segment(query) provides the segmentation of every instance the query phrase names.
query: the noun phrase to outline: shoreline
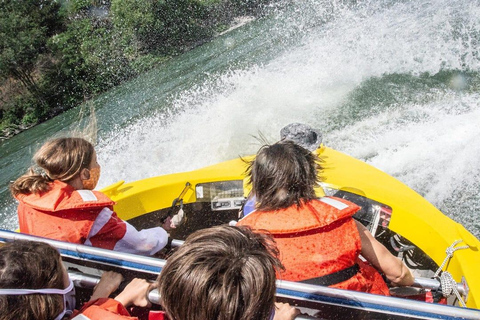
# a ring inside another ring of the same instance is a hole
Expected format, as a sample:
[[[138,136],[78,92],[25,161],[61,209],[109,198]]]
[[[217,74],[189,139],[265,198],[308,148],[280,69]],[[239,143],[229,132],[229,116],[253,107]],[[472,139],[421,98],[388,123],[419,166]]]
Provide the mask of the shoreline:
[[[1,143],[29,129],[44,122],[49,120],[68,110],[68,109],[56,114],[55,115],[44,120],[33,124],[10,124],[1,130],[0,135],[0,143]],[[234,18],[231,22],[230,26],[224,31],[216,34],[208,41],[210,41],[220,36],[222,36],[247,24],[257,19],[252,16],[239,16]],[[186,52],[193,49],[198,46],[194,46],[187,51]],[[200,42],[200,46],[202,45],[207,42]],[[135,78],[132,78],[125,81],[130,81]],[[72,108],[77,107],[82,104],[77,105]],[[111,90],[116,87],[113,87],[108,90]]]
[[[19,125],[15,124],[11,124],[6,127],[6,128],[2,129],[0,136],[0,143],[9,139],[21,133],[22,132],[27,130],[43,122],[38,123],[26,125],[22,124]],[[46,121],[49,119],[45,120]]]

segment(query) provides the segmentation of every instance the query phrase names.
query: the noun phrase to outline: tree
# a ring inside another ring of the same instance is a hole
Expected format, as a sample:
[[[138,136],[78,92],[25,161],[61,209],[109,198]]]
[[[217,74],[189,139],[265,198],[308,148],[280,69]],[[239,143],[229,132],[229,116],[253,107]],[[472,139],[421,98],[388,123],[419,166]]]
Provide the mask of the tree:
[[[152,38],[156,28],[157,29],[154,13],[154,5],[157,0],[112,0],[110,10],[113,24],[118,33],[122,34],[125,42],[129,43],[134,50],[135,55],[138,55],[139,53],[148,51],[148,44],[143,41],[145,35],[150,34]]]
[[[140,53],[165,53],[169,54],[184,50],[191,47],[197,42],[210,38],[213,34],[213,29],[206,25],[206,20],[208,17],[208,7],[210,2],[216,3],[216,0],[205,3],[197,0],[111,0],[111,14],[114,26],[118,31],[120,29],[126,40],[130,42]]]
[[[5,0],[0,2],[0,76],[5,77],[12,77],[20,82],[35,96],[41,99],[41,93],[32,74],[35,69],[39,56],[46,51],[46,44],[48,37],[62,27],[61,20],[58,15],[60,6],[57,2],[50,0],[24,0],[20,1],[10,0]]]

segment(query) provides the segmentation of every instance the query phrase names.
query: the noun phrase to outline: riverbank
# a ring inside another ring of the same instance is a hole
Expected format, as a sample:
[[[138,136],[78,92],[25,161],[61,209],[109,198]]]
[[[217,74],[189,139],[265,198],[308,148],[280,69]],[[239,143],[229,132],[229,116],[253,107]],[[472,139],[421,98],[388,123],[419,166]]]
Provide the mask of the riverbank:
[[[18,125],[12,124],[2,129],[0,135],[0,141],[6,140],[36,125],[37,124],[31,125],[24,125],[22,124]]]
[[[221,0],[206,3],[202,1],[184,0],[174,3],[137,3],[133,0],[102,2],[102,6],[96,6],[84,1],[71,1],[59,3],[52,0],[43,4],[41,9],[26,3],[18,2],[0,3],[0,22],[6,22],[25,15],[30,24],[17,27],[13,24],[4,40],[11,47],[1,51],[0,78],[0,141],[5,140],[97,96],[162,64],[174,56],[181,54],[249,22],[264,13],[265,5],[272,2],[263,0],[251,1],[247,4],[233,1]],[[16,45],[15,36],[23,38],[25,45]],[[43,9],[42,18],[31,13]]]

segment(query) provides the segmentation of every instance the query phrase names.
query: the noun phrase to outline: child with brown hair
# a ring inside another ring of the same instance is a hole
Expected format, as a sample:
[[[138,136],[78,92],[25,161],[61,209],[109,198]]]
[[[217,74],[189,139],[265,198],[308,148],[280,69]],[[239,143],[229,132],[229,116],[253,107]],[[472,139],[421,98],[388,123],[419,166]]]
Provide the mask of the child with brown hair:
[[[39,320],[62,320],[81,313],[88,316],[94,315],[96,319],[122,319],[139,320],[131,316],[125,308],[134,305],[143,307],[148,304],[146,296],[151,287],[147,281],[139,279],[133,279],[115,299],[108,298],[110,294],[117,290],[123,278],[120,274],[110,271],[102,273],[102,278],[95,288],[89,302],[79,311],[74,310],[76,306],[75,288],[62,262],[59,252],[53,247],[46,243],[33,241],[17,241],[0,245],[0,320],[34,319]],[[84,316],[76,319],[86,319]]]
[[[237,227],[224,225],[197,231],[189,236],[181,247],[169,258],[158,279],[158,289],[161,299],[161,303],[169,319],[182,320],[246,320],[293,319],[300,313],[297,309],[285,304],[275,303],[276,280],[276,271],[283,268],[278,258],[278,251],[272,238],[266,234],[254,233],[247,227]]]
[[[277,257],[278,251],[272,238],[267,235],[253,232],[247,227],[237,227],[224,225],[194,232],[188,237],[183,245],[169,257],[157,280],[160,302],[165,311],[153,311],[149,318],[180,320],[292,320],[301,312],[285,303],[275,303],[276,279],[276,271],[283,268]],[[92,319],[133,319],[125,308],[130,305],[147,306],[147,293],[156,286],[135,278],[115,299],[102,299],[86,304],[71,320]]]
[[[11,192],[19,202],[18,213],[20,232],[68,242],[83,244],[124,252],[148,255],[153,255],[165,247],[168,241],[167,231],[172,227],[170,217],[159,227],[137,231],[133,226],[119,218],[113,210],[114,202],[101,192],[93,191],[96,186],[100,176],[100,168],[93,145],[83,138],[66,137],[54,139],[45,143],[36,153],[33,159],[38,167],[39,172],[31,168],[28,173],[20,177],[10,185]]]
[[[0,245],[0,320],[6,320],[21,319],[58,320],[62,319],[64,315],[72,312],[75,306],[74,288],[62,264],[59,252],[48,244],[28,241],[17,241],[9,244]],[[33,291],[28,295],[26,290]],[[45,289],[51,292],[45,294]]]

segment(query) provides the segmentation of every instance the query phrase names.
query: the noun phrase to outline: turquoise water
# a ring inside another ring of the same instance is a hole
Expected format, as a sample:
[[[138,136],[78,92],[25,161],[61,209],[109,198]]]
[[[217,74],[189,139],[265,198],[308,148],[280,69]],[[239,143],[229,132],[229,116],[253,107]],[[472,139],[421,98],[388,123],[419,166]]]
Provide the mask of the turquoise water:
[[[100,131],[97,148],[102,173],[99,188],[120,180],[131,181],[161,174],[190,170],[245,154],[255,153],[260,145],[255,138],[261,132],[271,143],[279,139],[279,129],[291,122],[304,122],[321,129],[327,145],[365,161],[394,176],[424,196],[446,214],[464,225],[478,237],[480,233],[480,144],[477,138],[480,134],[480,55],[478,43],[480,39],[480,3],[471,0],[405,1],[366,1],[361,4],[311,0],[298,1],[274,9],[267,18],[251,22],[175,59],[164,65],[107,93],[94,101]],[[0,228],[16,229],[16,206],[7,191],[8,183],[26,170],[35,151],[46,138],[68,132],[77,126],[79,110],[75,109],[0,144]]]

